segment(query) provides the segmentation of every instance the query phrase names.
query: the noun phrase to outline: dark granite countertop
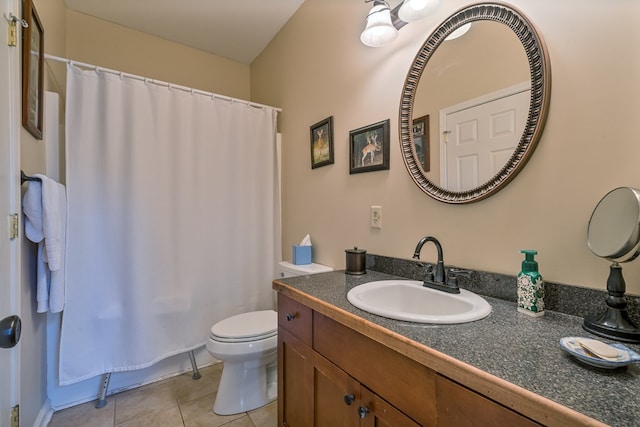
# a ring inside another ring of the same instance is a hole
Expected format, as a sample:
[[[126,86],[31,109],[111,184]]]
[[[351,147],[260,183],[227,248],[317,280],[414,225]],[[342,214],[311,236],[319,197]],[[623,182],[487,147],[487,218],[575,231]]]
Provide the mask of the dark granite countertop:
[[[612,426],[640,426],[640,367],[637,363],[613,370],[602,369],[585,365],[563,351],[559,345],[560,338],[570,336],[590,336],[606,342],[611,341],[593,336],[582,329],[582,318],[547,310],[544,316],[536,318],[517,312],[516,303],[490,297],[484,297],[492,305],[492,313],[486,318],[479,321],[454,325],[426,325],[393,320],[365,312],[351,305],[346,298],[347,292],[353,287],[370,281],[396,279],[400,277],[373,271],[361,276],[346,275],[342,270],[314,275],[279,279],[282,284],[454,358],[458,360],[566,407]],[[640,352],[640,346],[626,344],[629,348]]]

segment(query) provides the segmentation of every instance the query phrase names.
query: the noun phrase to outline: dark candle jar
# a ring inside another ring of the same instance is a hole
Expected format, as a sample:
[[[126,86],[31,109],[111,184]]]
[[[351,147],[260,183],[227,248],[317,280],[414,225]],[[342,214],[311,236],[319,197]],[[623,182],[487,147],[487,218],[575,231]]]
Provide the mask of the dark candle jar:
[[[355,275],[361,275],[366,273],[366,250],[360,249],[356,247],[352,249],[345,249],[346,257],[346,268],[345,273]]]

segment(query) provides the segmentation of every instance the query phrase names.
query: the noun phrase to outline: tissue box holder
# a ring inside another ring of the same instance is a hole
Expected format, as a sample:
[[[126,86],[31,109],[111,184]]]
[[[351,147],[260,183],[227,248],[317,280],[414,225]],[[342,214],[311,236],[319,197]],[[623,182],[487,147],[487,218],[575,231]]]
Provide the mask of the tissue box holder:
[[[312,262],[311,257],[312,259],[312,246],[307,246],[293,245],[292,252],[292,256],[293,264],[298,265],[311,264]]]

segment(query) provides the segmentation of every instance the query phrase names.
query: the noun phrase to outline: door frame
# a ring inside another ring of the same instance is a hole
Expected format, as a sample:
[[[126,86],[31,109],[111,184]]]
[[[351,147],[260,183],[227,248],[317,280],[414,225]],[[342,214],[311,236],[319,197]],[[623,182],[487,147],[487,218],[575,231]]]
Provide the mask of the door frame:
[[[4,26],[0,31],[0,67],[0,153],[0,193],[2,197],[0,204],[0,319],[10,315],[20,315],[21,283],[20,257],[22,228],[20,177],[20,163],[21,101],[21,27],[18,22],[15,46],[8,46],[8,28],[11,16],[22,17],[20,0],[1,0]],[[19,404],[20,388],[20,344],[11,349],[0,349],[0,382],[2,386],[0,392],[0,425],[10,425],[11,408]],[[18,237],[11,238],[8,223],[11,214],[18,214]]]

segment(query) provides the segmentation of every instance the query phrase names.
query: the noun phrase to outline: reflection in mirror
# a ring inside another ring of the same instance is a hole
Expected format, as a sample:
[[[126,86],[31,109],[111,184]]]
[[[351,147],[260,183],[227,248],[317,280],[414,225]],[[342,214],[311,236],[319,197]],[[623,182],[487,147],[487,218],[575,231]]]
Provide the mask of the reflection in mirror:
[[[400,132],[402,152],[407,168],[414,181],[424,192],[438,200],[450,203],[463,203],[481,200],[504,186],[522,167],[533,150],[542,130],[549,100],[550,80],[548,60],[544,44],[531,23],[519,12],[504,5],[487,3],[467,7],[457,12],[440,25],[429,37],[416,57],[405,82],[400,111]],[[430,134],[424,139],[412,134],[418,120],[426,116],[430,117]],[[470,23],[470,27],[467,33],[453,40],[446,39],[456,30]],[[425,163],[424,158],[430,158],[430,163]],[[424,147],[424,140],[431,142]]]
[[[490,179],[506,164],[522,134],[528,113],[530,93],[530,81],[527,57],[521,43],[510,28],[500,23],[488,21],[480,21],[473,24],[465,35],[442,43],[427,64],[416,90],[413,112],[413,117],[429,115],[435,119],[430,131],[432,167],[425,176],[432,182],[448,190],[457,191],[469,190]],[[517,90],[518,83],[523,89]]]
[[[590,219],[588,229],[588,246],[595,255],[612,261],[610,272],[607,282],[608,295],[606,299],[607,309],[598,316],[586,316],[583,325],[584,329],[597,335],[622,341],[636,343],[640,342],[640,329],[631,320],[626,309],[627,303],[624,296],[626,287],[622,274],[622,268],[619,263],[633,261],[640,253],[640,190],[628,187],[621,187],[613,190],[603,197],[594,210]]]

